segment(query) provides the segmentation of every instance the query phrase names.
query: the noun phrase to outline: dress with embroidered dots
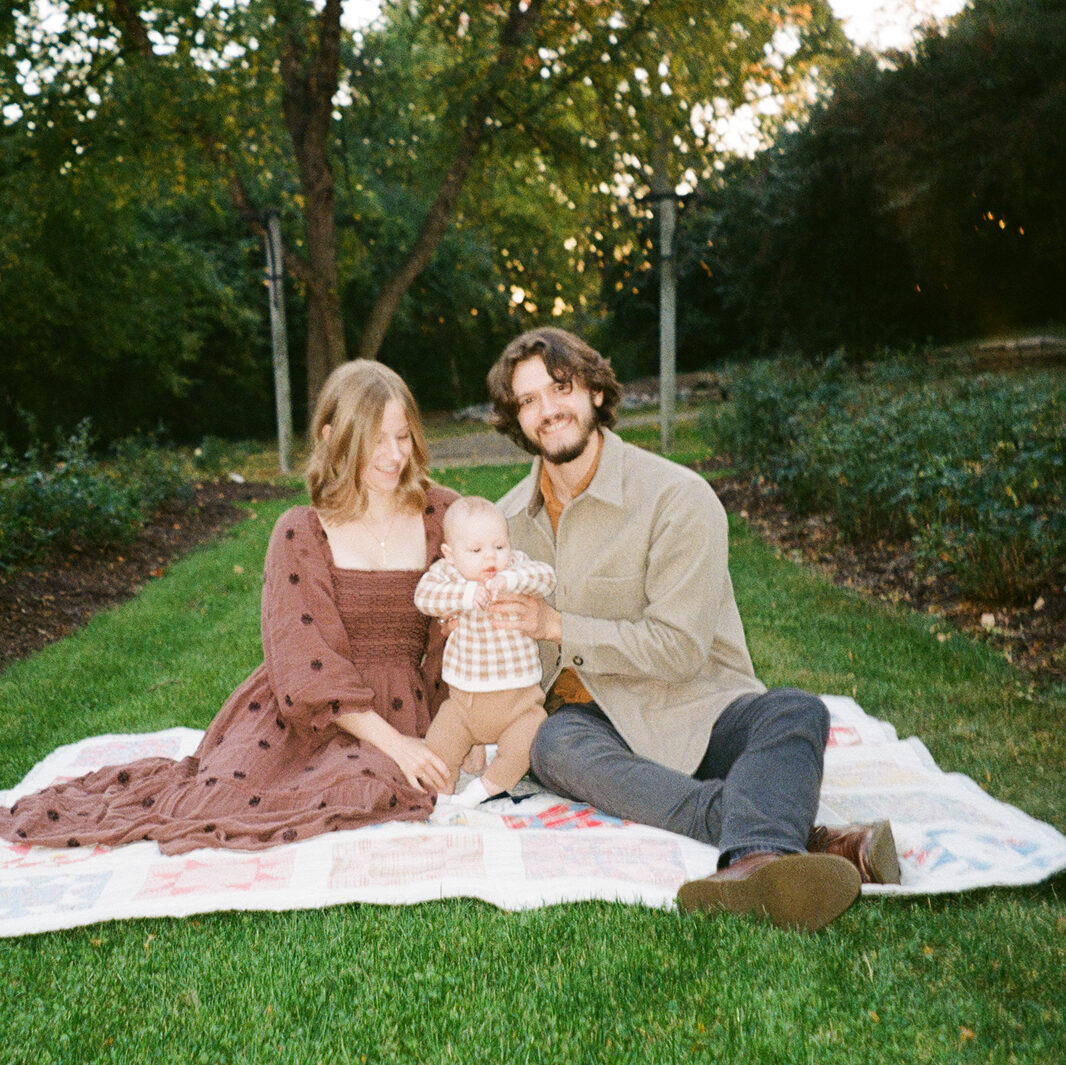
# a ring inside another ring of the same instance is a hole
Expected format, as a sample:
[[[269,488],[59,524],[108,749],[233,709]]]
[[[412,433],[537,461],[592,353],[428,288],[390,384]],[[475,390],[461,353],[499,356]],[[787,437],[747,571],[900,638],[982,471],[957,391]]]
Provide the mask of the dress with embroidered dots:
[[[361,744],[336,724],[345,713],[375,711],[405,735],[423,735],[448,688],[438,684],[443,640],[438,629],[413,606],[413,590],[423,571],[359,571],[336,569],[315,510],[296,506],[277,521],[266,559],[262,616],[264,662],[239,686],[212,722],[195,754],[178,761],[158,757],[106,768],[19,799],[12,811],[0,807],[0,836],[19,843],[63,847],[156,840],[164,853],[178,853],[205,846],[257,849],[326,832],[396,819],[425,820],[432,808],[432,796],[409,785],[395,763],[372,745]],[[440,554],[441,518],[456,493],[432,485],[424,516],[428,567]]]

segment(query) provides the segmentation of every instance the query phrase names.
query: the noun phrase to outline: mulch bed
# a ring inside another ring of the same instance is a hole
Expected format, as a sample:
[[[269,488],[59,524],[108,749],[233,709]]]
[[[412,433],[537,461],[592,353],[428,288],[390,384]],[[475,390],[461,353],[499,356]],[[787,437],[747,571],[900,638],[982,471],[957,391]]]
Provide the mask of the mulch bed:
[[[236,504],[292,496],[290,488],[261,483],[221,482],[197,484],[194,499],[174,503],[154,516],[133,543],[93,552],[77,552],[40,562],[29,568],[0,572],[0,669],[83,627],[94,614],[134,597],[146,582],[162,576],[168,563],[211,541],[246,515]]]
[[[830,518],[822,516],[799,519],[764,494],[748,479],[729,476],[715,480],[714,487],[728,510],[745,518],[761,537],[783,554],[816,566],[835,582],[927,613],[943,639],[949,639],[953,627],[975,634],[999,647],[1017,667],[1039,681],[1066,682],[1066,596],[1061,588],[1047,590],[1039,608],[1003,608],[960,600],[939,582],[920,576],[906,546],[882,542],[851,546],[839,542]],[[0,669],[83,626],[95,613],[134,597],[145,582],[161,576],[168,563],[218,536],[244,515],[235,503],[280,498],[293,494],[290,489],[262,483],[237,484],[225,481],[198,485],[194,499],[157,514],[135,543],[95,554],[79,553],[24,570],[0,574]],[[706,463],[706,468],[727,468],[727,458]]]
[[[927,614],[940,639],[950,639],[955,628],[985,640],[1000,649],[1010,662],[1037,681],[1066,684],[1066,589],[1049,587],[1033,604],[1018,608],[970,601],[954,595],[944,582],[919,572],[914,553],[904,544],[884,541],[850,544],[840,541],[830,515],[795,516],[759,488],[750,478],[726,476],[713,480],[714,488],[728,511],[742,518],[781,555],[815,566],[833,582]],[[726,456],[697,465],[701,470],[728,469],[732,464]]]

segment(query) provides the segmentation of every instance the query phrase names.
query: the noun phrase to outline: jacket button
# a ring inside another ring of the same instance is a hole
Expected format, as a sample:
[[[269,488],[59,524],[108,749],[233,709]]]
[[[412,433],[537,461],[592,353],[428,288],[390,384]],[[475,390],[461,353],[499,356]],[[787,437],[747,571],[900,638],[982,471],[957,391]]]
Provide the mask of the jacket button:
[[[575,666],[579,666],[583,665],[583,658],[579,655],[575,655],[572,660]]]

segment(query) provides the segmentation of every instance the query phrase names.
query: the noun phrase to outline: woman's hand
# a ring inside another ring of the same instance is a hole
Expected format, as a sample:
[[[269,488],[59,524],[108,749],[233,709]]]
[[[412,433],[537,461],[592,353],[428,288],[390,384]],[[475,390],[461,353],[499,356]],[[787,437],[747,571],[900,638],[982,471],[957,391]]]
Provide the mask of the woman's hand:
[[[372,744],[397,763],[410,785],[424,792],[427,786],[438,792],[450,792],[451,780],[446,763],[426,745],[424,740],[402,734],[372,710],[344,715],[337,719],[337,724],[361,741]]]
[[[427,785],[438,792],[447,792],[451,790],[451,781],[446,764],[425,743],[422,739],[406,736],[393,730],[394,739],[387,744],[377,744],[381,750],[396,762],[411,785],[424,791]]]
[[[502,593],[489,608],[494,629],[516,631],[538,640],[547,640],[558,644],[562,644],[562,615],[542,598],[518,593]]]

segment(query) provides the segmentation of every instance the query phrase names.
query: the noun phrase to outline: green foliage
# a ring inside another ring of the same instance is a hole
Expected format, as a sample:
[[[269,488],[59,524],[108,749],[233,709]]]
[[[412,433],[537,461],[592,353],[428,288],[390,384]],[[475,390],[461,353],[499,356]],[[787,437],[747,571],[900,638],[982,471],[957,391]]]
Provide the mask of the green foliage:
[[[0,271],[0,346],[5,352],[6,398],[0,402],[0,432],[19,446],[28,443],[18,408],[31,410],[38,422],[68,431],[83,418],[89,416],[102,439],[113,440],[163,423],[174,437],[193,440],[209,429],[243,437],[269,430],[271,418],[269,359],[261,323],[267,307],[248,257],[247,239],[232,224],[217,226],[193,211],[113,210],[103,198],[108,193],[93,184],[82,186],[77,200],[50,205],[43,223],[25,226],[27,213],[36,215],[42,206],[26,195],[19,201],[0,202],[0,217],[8,227],[0,240],[0,258],[9,268]],[[47,186],[39,190],[42,197],[62,194]],[[255,246],[255,268],[262,269]]]
[[[830,511],[842,536],[852,540],[910,540],[927,567],[946,572],[962,594],[993,602],[1029,601],[1066,577],[1066,386],[1057,375],[1034,373],[1024,379],[988,376],[935,379],[927,363],[901,361],[849,372],[839,355],[816,367],[796,360],[757,364],[731,382],[732,403],[716,425],[723,446],[799,513]]]
[[[242,437],[265,431],[271,412],[261,249],[251,227],[265,206],[279,210],[285,242],[290,348],[294,384],[305,378],[305,339],[321,335],[305,305],[325,285],[341,299],[336,330],[354,352],[383,283],[407,257],[441,188],[451,195],[446,232],[431,264],[407,290],[379,355],[406,375],[425,407],[438,410],[482,398],[486,368],[512,335],[545,318],[586,331],[600,318],[600,270],[631,227],[632,208],[610,191],[616,175],[639,195],[647,182],[650,129],[673,176],[710,170],[716,148],[689,120],[693,106],[714,96],[737,107],[761,80],[790,101],[813,64],[824,70],[841,41],[825,0],[781,9],[750,1],[595,4],[491,5],[386,3],[376,27],[342,35],[339,60],[344,88],[321,121],[310,121],[309,92],[333,77],[332,58],[299,89],[282,74],[307,68],[323,30],[323,5],[274,0],[213,4],[174,0],[142,9],[95,0],[76,0],[69,19],[40,19],[35,0],[14,0],[3,9],[12,37],[0,58],[0,98],[6,104],[0,142],[0,346],[11,359],[6,385],[24,407],[66,432],[87,414],[104,440],[164,421],[173,436],[192,443],[205,434]],[[509,15],[528,17],[531,36],[500,57],[498,43]],[[464,156],[464,123],[477,99],[491,103],[471,156]],[[772,41],[794,23],[798,48],[777,64]],[[15,441],[21,428],[15,409],[0,402],[0,432]],[[323,137],[321,158],[299,157],[302,132]],[[460,190],[448,185],[463,158],[472,163]],[[307,390],[293,387],[297,424]],[[328,217],[336,205],[336,249]]]
[[[19,30],[0,59],[0,98],[22,109],[22,118],[0,124],[0,350],[4,351],[5,391],[0,400],[0,432],[19,449],[30,444],[17,408],[30,410],[49,431],[68,432],[87,415],[100,439],[110,441],[163,424],[174,438],[195,440],[206,431],[252,436],[270,427],[270,368],[261,250],[242,222],[229,213],[228,189],[217,160],[198,151],[204,137],[221,146],[230,142],[240,100],[222,89],[238,73],[235,61],[224,72],[182,59],[182,49],[159,61],[168,67],[157,76],[137,59],[137,47],[118,44],[123,31],[111,22],[113,4],[79,0],[68,19],[41,17],[26,0],[14,0]],[[152,34],[178,32],[193,17],[204,54],[219,43],[218,19],[233,24],[239,12],[193,14],[194,4],[181,1],[152,10]],[[126,31],[139,24],[134,7]],[[37,73],[36,91],[26,91]]]
[[[423,409],[430,411],[454,410],[485,399],[485,375],[511,332],[507,319],[507,300],[494,292],[498,278],[486,237],[479,228],[462,226],[445,233],[432,262],[411,286],[384,341],[379,359],[400,373]],[[375,279],[371,274],[384,262],[400,260],[409,236],[398,231],[403,228],[395,219],[387,220],[376,211],[367,213],[360,225],[363,235],[375,242],[376,258],[354,266],[344,289],[344,309],[347,334],[357,337],[375,298]],[[402,216],[412,222],[423,210],[419,203],[407,202]],[[401,190],[392,187],[393,197]]]
[[[93,454],[89,419],[85,420],[52,450],[35,443],[19,458],[5,445],[0,463],[0,568],[16,563],[129,542],[143,526],[145,520],[168,500],[192,492],[173,453],[160,449],[153,439],[145,437],[123,439],[114,445],[111,461],[103,462]]]
[[[798,351],[817,356],[843,345],[853,352],[1039,327],[1061,320],[1066,276],[1066,214],[1062,206],[1061,175],[1066,168],[1066,91],[1061,74],[1066,65],[1066,10],[1059,0],[976,0],[942,33],[932,32],[912,54],[893,55],[885,64],[866,54],[839,71],[808,122],[753,159],[736,161],[699,187],[701,202],[683,213],[677,254],[679,302],[678,360],[697,357],[694,367],[724,356]],[[631,282],[608,298],[615,323],[611,333],[621,345],[640,328],[653,337],[658,271],[640,272],[643,244],[624,266]]]
[[[191,450],[189,457],[193,468],[199,477],[218,478],[247,466],[249,459],[257,455],[264,455],[264,448],[271,454],[271,462],[275,461],[274,457],[273,440],[266,444],[262,442],[250,440],[237,441],[212,434],[207,434],[201,440],[199,444]]]

